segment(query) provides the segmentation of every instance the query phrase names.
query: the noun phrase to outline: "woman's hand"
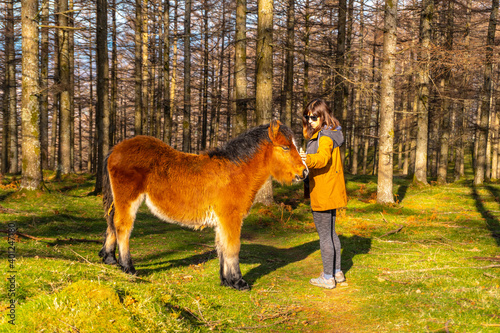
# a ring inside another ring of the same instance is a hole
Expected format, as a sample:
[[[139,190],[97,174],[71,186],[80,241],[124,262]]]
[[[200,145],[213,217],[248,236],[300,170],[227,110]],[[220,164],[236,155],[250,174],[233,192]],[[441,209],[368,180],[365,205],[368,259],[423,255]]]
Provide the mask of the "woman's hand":
[[[305,153],[304,151],[301,147],[299,153],[299,154],[304,162],[305,162],[307,155],[306,151]]]

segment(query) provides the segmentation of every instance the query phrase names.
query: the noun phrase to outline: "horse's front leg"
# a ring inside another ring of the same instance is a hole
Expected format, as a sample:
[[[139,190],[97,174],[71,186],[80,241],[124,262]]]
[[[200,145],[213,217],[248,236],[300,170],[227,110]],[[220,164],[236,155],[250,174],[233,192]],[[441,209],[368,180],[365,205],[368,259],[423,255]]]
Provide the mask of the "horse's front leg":
[[[248,284],[242,277],[239,265],[240,239],[241,225],[241,221],[231,220],[229,221],[220,221],[219,225],[216,228],[216,243],[218,255],[220,263],[220,273],[221,285],[227,286],[239,290],[248,290],[251,288]]]

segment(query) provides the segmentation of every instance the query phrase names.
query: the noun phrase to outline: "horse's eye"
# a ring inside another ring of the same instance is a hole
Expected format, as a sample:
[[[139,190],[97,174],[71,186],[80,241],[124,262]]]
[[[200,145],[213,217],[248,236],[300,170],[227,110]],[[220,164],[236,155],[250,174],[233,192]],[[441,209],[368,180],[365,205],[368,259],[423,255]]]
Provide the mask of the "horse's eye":
[[[290,147],[286,146],[281,146],[281,148],[285,151],[289,151],[290,149]]]

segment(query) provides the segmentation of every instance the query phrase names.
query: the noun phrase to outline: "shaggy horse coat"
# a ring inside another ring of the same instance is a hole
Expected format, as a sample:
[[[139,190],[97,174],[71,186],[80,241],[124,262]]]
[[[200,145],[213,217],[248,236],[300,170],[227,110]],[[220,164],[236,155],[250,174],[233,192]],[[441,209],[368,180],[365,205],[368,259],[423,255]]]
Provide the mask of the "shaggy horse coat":
[[[308,172],[298,153],[291,129],[274,120],[270,125],[263,125],[252,129],[232,140],[226,146],[199,155],[183,153],[175,150],[159,140],[149,136],[138,136],[124,141],[115,146],[105,160],[103,183],[103,201],[108,225],[103,247],[99,254],[106,264],[119,264],[124,272],[136,274],[129,251],[129,240],[138,208],[145,201],[151,212],[161,219],[197,229],[207,226],[215,227],[216,235],[215,241],[220,264],[220,284],[241,290],[249,289],[247,282],[243,280],[239,265],[240,237],[242,222],[251,207],[257,192],[271,174],[279,182],[289,183],[306,178]],[[119,259],[117,263],[115,252],[117,243],[119,250]]]

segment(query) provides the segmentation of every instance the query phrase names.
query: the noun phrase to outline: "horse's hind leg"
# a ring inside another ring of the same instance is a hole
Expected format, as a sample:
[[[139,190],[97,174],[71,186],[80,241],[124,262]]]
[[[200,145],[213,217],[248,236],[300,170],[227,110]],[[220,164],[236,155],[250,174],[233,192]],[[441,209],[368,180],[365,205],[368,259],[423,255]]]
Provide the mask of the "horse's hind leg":
[[[118,261],[123,271],[127,273],[135,275],[136,271],[133,265],[130,253],[129,242],[130,236],[132,231],[135,218],[138,209],[143,200],[143,196],[140,196],[134,201],[127,204],[116,203],[115,218],[116,239],[118,244],[119,252],[119,257]]]
[[[108,226],[105,237],[105,239],[103,247],[99,252],[99,256],[103,258],[103,262],[106,264],[113,265],[117,264],[117,261],[115,256],[116,244],[116,234],[114,228],[110,226]]]
[[[230,224],[220,223],[216,229],[216,243],[218,255],[220,263],[220,273],[221,285],[222,285],[234,288],[238,290],[247,290],[251,288],[246,281],[242,277],[239,265],[240,237],[241,227],[241,221],[232,221],[236,223]]]

